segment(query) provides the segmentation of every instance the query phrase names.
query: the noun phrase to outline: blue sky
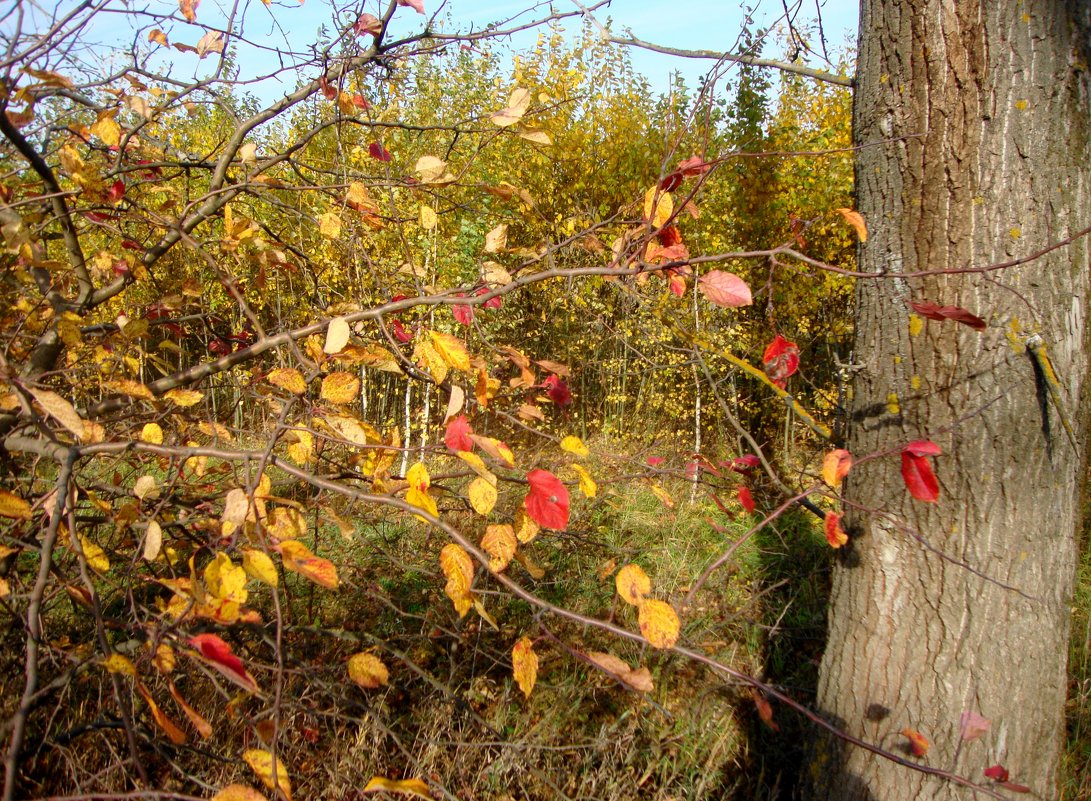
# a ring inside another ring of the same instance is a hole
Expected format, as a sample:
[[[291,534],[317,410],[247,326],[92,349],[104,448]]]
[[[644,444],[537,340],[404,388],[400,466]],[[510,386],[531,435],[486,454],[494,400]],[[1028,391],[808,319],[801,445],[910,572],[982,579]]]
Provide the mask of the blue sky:
[[[620,33],[627,28],[638,38],[670,47],[722,51],[732,48],[748,7],[757,27],[772,27],[783,19],[785,1],[779,0],[674,0],[614,0],[594,12],[600,22],[612,21],[613,31]],[[362,3],[339,0],[276,0],[267,8],[258,0],[240,0],[245,11],[244,36],[265,46],[306,51],[323,23],[331,31],[355,19]],[[422,16],[409,7],[398,7],[389,33],[396,37],[420,31],[431,16],[437,14],[447,31],[479,30],[489,24],[517,17],[522,23],[548,14],[550,3],[530,0],[423,0],[427,15]],[[816,9],[820,9],[831,54],[854,42],[858,15],[858,0],[788,0],[787,6],[798,9],[798,24],[814,23]],[[712,61],[679,59],[634,48],[631,54],[635,68],[646,76],[654,89],[667,89],[673,71],[680,71],[691,86],[713,65]],[[105,48],[128,48],[138,28],[148,28],[148,19],[134,14],[113,14],[96,17],[94,36]],[[166,50],[176,77],[183,79],[206,72],[213,59],[198,62],[196,55]],[[276,61],[268,54],[257,55],[239,47],[242,77],[276,70]],[[221,26],[230,0],[200,0],[196,22]],[[164,26],[170,41],[194,45],[205,30],[180,20]],[[178,13],[178,0],[150,0],[143,6],[161,13]],[[293,87],[286,83],[251,91],[267,100]],[[508,46],[516,49],[533,47],[535,33],[512,38]],[[379,16],[390,0],[363,0],[363,9]],[[560,13],[578,9],[575,0],[553,0],[552,8]],[[578,30],[579,22],[573,18],[566,26],[568,30]],[[765,55],[777,55],[775,46],[767,49]],[[593,5],[595,0],[579,0],[585,6]]]

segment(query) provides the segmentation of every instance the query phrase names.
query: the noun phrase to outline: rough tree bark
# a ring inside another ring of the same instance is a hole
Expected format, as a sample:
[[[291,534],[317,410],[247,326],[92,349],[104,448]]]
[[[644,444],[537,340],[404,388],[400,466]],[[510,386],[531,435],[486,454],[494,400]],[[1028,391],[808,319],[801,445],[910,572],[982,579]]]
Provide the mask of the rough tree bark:
[[[996,271],[898,277],[918,271],[985,267],[1034,254],[1091,224],[1090,10],[1085,0],[864,0],[854,115],[858,207],[869,223],[871,239],[859,249],[861,270],[891,276],[859,281],[855,382],[848,448],[857,456],[890,450],[890,454],[855,467],[846,488],[847,527],[853,539],[836,570],[818,700],[821,710],[854,735],[908,756],[903,728],[916,729],[932,743],[921,763],[987,783],[982,770],[999,762],[1040,798],[1056,798],[1056,769],[1063,732],[1067,641],[1085,447],[1082,405],[1087,371],[1088,236],[1023,263]],[[813,796],[831,799],[966,799],[973,791],[832,741],[820,744],[811,772]],[[930,438],[944,450],[934,461],[942,493],[934,505],[910,498],[900,474],[898,451],[906,442]],[[913,319],[910,300],[965,307],[989,322],[983,332],[952,322]],[[960,715],[966,710],[992,722],[982,738],[960,743]],[[1057,374],[1060,405],[1050,397],[1048,372],[1033,355],[1039,336]]]

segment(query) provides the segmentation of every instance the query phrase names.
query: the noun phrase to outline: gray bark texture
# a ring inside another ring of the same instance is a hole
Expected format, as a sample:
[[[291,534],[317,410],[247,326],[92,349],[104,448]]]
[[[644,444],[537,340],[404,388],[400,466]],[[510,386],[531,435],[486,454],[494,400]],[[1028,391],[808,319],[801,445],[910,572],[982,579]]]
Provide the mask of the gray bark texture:
[[[856,458],[881,454],[854,467],[845,486],[845,527],[852,538],[836,566],[818,697],[819,711],[853,735],[908,759],[988,785],[982,770],[999,762],[1037,798],[1056,799],[1057,764],[1063,736],[1069,622],[1086,450],[1088,236],[1004,269],[912,276],[914,272],[988,267],[1034,255],[1091,225],[1091,3],[1081,0],[863,0],[854,117],[858,203],[871,235],[859,250],[860,270],[882,276],[858,281],[857,337],[848,447]],[[982,798],[970,789],[831,739],[818,744],[806,782],[814,798],[883,801]],[[944,452],[931,460],[941,488],[937,503],[911,498],[901,475],[900,449],[912,440],[933,440]],[[913,316],[910,301],[965,307],[988,322],[986,330]],[[968,710],[992,721],[984,735],[969,742],[960,739],[960,715]],[[925,757],[910,755],[903,728],[918,730],[931,744]],[[1050,393],[1049,367],[1056,372],[1056,400]]]

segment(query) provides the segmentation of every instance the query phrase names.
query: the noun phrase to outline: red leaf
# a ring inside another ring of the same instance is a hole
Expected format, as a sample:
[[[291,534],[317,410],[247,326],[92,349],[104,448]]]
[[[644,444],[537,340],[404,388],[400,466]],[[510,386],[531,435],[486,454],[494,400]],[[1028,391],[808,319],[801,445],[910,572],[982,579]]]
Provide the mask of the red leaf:
[[[566,407],[572,403],[572,396],[567,384],[565,381],[556,375],[549,375],[543,382],[542,386],[547,389],[547,394],[554,403],[563,408]]]
[[[329,100],[333,100],[336,99],[338,92],[335,86],[331,86],[324,75],[319,80],[319,87],[321,90],[324,97]]]
[[[445,445],[453,451],[473,451],[474,443],[471,437],[471,428],[465,415],[458,415],[448,423],[444,438]]]
[[[524,505],[529,516],[542,527],[562,531],[567,525],[569,517],[569,495],[567,489],[557,477],[548,471],[537,469],[528,473],[527,479],[531,489],[524,500]]]
[[[772,342],[766,348],[763,355],[764,370],[772,382],[782,389],[785,388],[787,379],[798,370],[799,362],[799,350],[796,344],[777,334]]]
[[[686,290],[686,281],[683,275],[676,274],[672,274],[669,279],[669,288],[672,294],[678,297],[684,297]]]
[[[701,290],[713,304],[723,307],[737,307],[751,305],[752,299],[750,288],[742,279],[732,273],[716,270],[712,270],[702,277],[699,282]]]
[[[987,326],[985,321],[962,307],[952,306],[940,306],[931,302],[923,302],[911,301],[910,305],[913,310],[925,318],[941,321],[950,320],[964,324],[976,330],[984,330]]]
[[[733,458],[730,462],[720,464],[735,472],[746,474],[755,468],[760,465],[760,460],[755,454],[747,454],[740,457]]]
[[[773,711],[771,705],[765,695],[755,688],[751,688],[751,695],[757,710],[759,717],[764,724],[774,731],[780,731],[778,724],[773,719]]]
[[[397,5],[410,7],[416,10],[420,14],[425,14],[423,0],[397,0]]]
[[[999,782],[1007,782],[1009,778],[1009,774],[1008,770],[998,763],[984,770],[984,775],[989,778]]]
[[[939,493],[938,481],[926,456],[940,455],[941,449],[932,441],[914,441],[904,447],[901,454],[902,463],[901,470],[904,482],[911,495],[918,500],[926,502],[938,501]]]
[[[669,174],[662,179],[659,185],[659,189],[665,192],[671,192],[681,185],[683,178],[682,174],[676,171]]]
[[[1012,792],[1023,793],[1028,793],[1032,792],[1030,787],[1012,782],[1002,782],[997,785]]]
[[[394,319],[390,326],[393,334],[400,342],[407,343],[413,339],[413,335],[405,329],[401,321]]]
[[[682,238],[680,232],[676,226],[672,225],[668,225],[661,229],[657,233],[657,237],[663,248],[669,248],[682,242]]]
[[[909,442],[902,450],[910,453],[915,456],[934,456],[942,454],[940,447],[930,440],[921,440]]]
[[[108,191],[108,197],[111,202],[116,202],[125,196],[126,186],[124,182],[120,180],[113,182],[113,183]]]
[[[502,298],[498,295],[487,300],[483,305],[484,308],[489,309],[498,309],[502,307]],[[473,294],[478,297],[488,294],[492,291],[487,287],[482,287]]]
[[[693,156],[679,163],[677,170],[684,176],[689,177],[700,175],[706,173],[711,169],[711,165],[707,164],[700,156]]]
[[[664,457],[659,457],[651,456],[653,457],[648,457],[646,461],[649,466],[653,467],[657,467],[665,461]]]
[[[756,506],[750,490],[746,487],[741,487],[738,491],[738,500],[745,510],[749,513],[754,513]]]
[[[208,633],[195,636],[189,639],[189,644],[196,648],[204,659],[213,667],[226,677],[246,689],[252,692],[258,689],[253,677],[247,672],[243,663],[232,651],[230,645],[217,635]]]
[[[368,148],[370,156],[375,159],[382,162],[389,162],[392,158],[391,154],[378,142],[371,142]]]
[[[825,536],[830,546],[836,549],[841,547],[848,542],[848,536],[840,525],[841,515],[834,512],[827,512],[824,521]]]
[[[471,324],[474,317],[474,311],[473,307],[467,304],[453,304],[451,308],[455,320],[461,324],[467,326]],[[465,297],[461,293],[458,297]]]

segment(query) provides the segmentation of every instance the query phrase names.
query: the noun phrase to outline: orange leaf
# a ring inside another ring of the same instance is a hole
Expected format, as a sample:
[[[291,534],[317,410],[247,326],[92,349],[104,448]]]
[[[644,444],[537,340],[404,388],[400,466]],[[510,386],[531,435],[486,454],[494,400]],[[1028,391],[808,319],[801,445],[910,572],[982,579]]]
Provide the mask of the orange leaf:
[[[238,783],[234,783],[225,787],[213,796],[211,801],[267,801],[266,797],[252,788]]]
[[[279,789],[289,801],[291,801],[291,789],[290,780],[286,768],[282,759],[278,759],[274,762],[273,756],[270,752],[263,749],[249,749],[242,754],[243,758],[268,788],[275,791]]]
[[[835,489],[839,487],[843,479],[849,472],[853,463],[852,455],[845,449],[835,449],[826,454],[823,461],[822,472],[823,479],[827,484]]]
[[[868,237],[867,229],[865,221],[861,214],[854,210],[846,208],[837,208],[836,211],[842,215],[846,222],[854,228],[861,242],[866,242]]]
[[[389,671],[382,661],[371,653],[357,653],[348,658],[348,672],[351,679],[360,686],[366,689],[374,689],[387,684],[389,679]]]
[[[489,569],[494,572],[501,572],[507,567],[514,555],[517,547],[517,541],[512,526],[508,525],[488,525],[484,536],[481,541],[481,546],[490,556]]]
[[[900,733],[909,739],[909,747],[911,752],[914,756],[921,757],[925,756],[929,750],[930,744],[928,740],[916,730],[906,726]]]
[[[147,704],[154,720],[167,735],[174,744],[181,745],[188,741],[185,733],[161,710],[147,690],[138,681],[136,688]]]
[[[339,580],[336,568],[329,560],[316,556],[302,543],[297,540],[288,539],[283,541],[277,546],[281,554],[283,567],[288,570],[296,572],[320,586],[330,589],[336,589],[339,585]]]

